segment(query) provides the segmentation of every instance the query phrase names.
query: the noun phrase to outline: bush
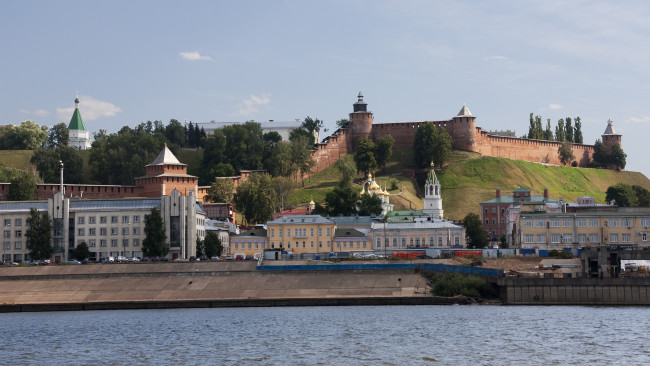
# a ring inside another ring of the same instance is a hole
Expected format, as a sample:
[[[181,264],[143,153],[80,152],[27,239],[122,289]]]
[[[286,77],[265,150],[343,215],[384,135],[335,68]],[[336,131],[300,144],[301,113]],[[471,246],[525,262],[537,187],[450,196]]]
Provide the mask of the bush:
[[[423,275],[429,280],[433,288],[433,294],[439,296],[451,297],[461,295],[478,298],[498,298],[498,291],[495,285],[487,282],[485,279],[473,276],[463,276],[457,273],[446,273],[443,275],[436,275],[429,271],[423,271]]]
[[[573,256],[571,252],[565,251],[552,250],[548,252],[549,257],[551,257],[563,259],[569,259],[573,258]]]
[[[578,165],[577,161],[573,161],[571,164],[572,167],[577,167]]]

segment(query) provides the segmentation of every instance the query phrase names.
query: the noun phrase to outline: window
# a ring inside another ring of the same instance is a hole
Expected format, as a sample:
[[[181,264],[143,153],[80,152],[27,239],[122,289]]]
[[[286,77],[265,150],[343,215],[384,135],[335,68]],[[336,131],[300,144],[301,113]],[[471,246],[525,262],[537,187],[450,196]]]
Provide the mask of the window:
[[[492,224],[495,225],[496,223],[496,219],[493,218],[492,220]]]
[[[537,243],[545,243],[546,241],[546,235],[544,234],[538,234],[537,237]]]
[[[489,219],[485,219],[485,224],[488,225],[489,223]]]
[[[15,233],[15,238],[22,238],[22,230],[16,230]]]
[[[613,227],[617,227],[619,222],[618,218],[614,218],[612,219],[607,219],[607,226]]]
[[[586,241],[586,234],[579,234],[578,233],[577,238],[578,243],[585,243]]]
[[[140,228],[138,227],[134,227],[133,230],[133,235],[139,235],[140,233]]]
[[[631,242],[631,234],[622,234],[622,238],[621,236],[622,242],[627,243]]]
[[[549,226],[552,227],[560,227],[560,220],[558,219],[551,219],[549,223]]]
[[[492,207],[492,213],[495,214],[496,212],[496,207]]]
[[[92,247],[96,247],[96,242],[93,238],[92,240],[89,240],[89,246]]]
[[[621,221],[621,226],[626,227],[631,227],[631,219],[627,218],[622,218]]]
[[[129,239],[123,239],[123,241],[122,245],[125,247],[129,245]]]
[[[299,230],[297,227],[294,231],[294,236],[299,236]]]
[[[112,216],[111,219],[111,223],[118,223],[118,216]]]
[[[9,241],[5,241],[4,244],[4,248],[7,249],[11,249],[11,242]]]
[[[129,216],[122,216],[122,223],[129,223]]]
[[[524,235],[525,243],[534,243],[534,235],[532,234],[526,234]]]
[[[102,247],[106,247],[107,243],[107,242],[105,239],[101,239],[100,242],[100,246]]]
[[[599,225],[599,219],[595,218],[590,218],[589,221],[589,226],[592,227],[598,227]]]
[[[599,241],[598,237],[599,238],[598,234],[589,234],[589,242],[592,243],[598,243]]]
[[[505,224],[505,219],[502,218],[501,220],[501,224]]]
[[[96,235],[96,229],[94,228],[90,228],[89,231],[89,235],[93,236]]]
[[[460,243],[460,239],[457,235],[456,237],[455,235],[454,240],[455,245],[459,245]]]
[[[287,237],[290,237],[291,235],[291,229],[287,229]]]
[[[118,243],[117,239],[111,239],[111,246],[116,247]]]
[[[442,236],[438,236],[438,246],[442,246],[443,244],[443,238]]]
[[[331,247],[330,246],[330,241],[327,241],[327,248]]]
[[[642,241],[645,241],[643,242],[647,241],[647,233],[643,233],[642,236]]]
[[[542,228],[546,226],[546,221],[542,219],[537,219],[536,222],[536,227],[540,228],[540,227]]]
[[[123,229],[122,227],[122,234],[124,235],[128,235],[129,233],[129,229],[128,227],[124,227]]]
[[[485,214],[488,214],[489,213],[489,209],[487,208],[485,208]]]
[[[572,220],[570,219],[563,219],[562,226],[565,227],[572,227]]]
[[[613,243],[618,243],[618,234],[610,234],[610,242]]]
[[[5,219],[4,222],[4,226],[11,226],[11,219]]]
[[[111,235],[117,235],[118,233],[118,229],[116,228],[111,228]]]
[[[505,213],[505,209],[503,208],[501,208],[501,214],[504,214]]]
[[[641,221],[641,226],[646,227],[646,228],[650,226],[650,218],[642,218]]]
[[[531,219],[528,219],[524,220],[524,227],[533,227],[533,220]]]
[[[105,228],[100,228],[100,235],[104,235],[103,236],[107,235],[107,229]]]
[[[15,226],[19,226],[18,227],[22,226],[22,219],[18,218],[16,219],[15,220]]]
[[[14,243],[14,248],[17,249],[21,249],[22,247],[22,242],[18,241]]]
[[[310,236],[313,237],[314,235],[314,228],[310,228]]]
[[[565,243],[571,243],[572,241],[572,234],[563,234],[562,237],[562,242]]]
[[[401,246],[404,247],[406,246],[406,239],[407,238],[403,237],[401,239]]]
[[[318,236],[322,236],[322,228],[318,228]]]
[[[11,231],[9,230],[5,230],[4,233],[4,238],[10,238],[11,236]]]
[[[78,224],[84,224],[85,218],[82,216],[81,215],[78,219]]]
[[[551,243],[560,243],[561,239],[561,235],[559,234],[551,234]]]
[[[83,228],[79,228],[78,231],[78,236],[84,236],[85,234],[85,229]]]
[[[379,248],[381,247],[381,238],[377,237],[379,238],[376,238],[376,247]]]
[[[314,243],[312,240],[310,243],[310,247],[313,248],[314,248]]]
[[[89,224],[95,224],[95,217],[91,217],[93,216],[89,217]]]
[[[100,218],[100,223],[103,224],[107,223],[107,217],[103,216],[101,217]]]
[[[330,236],[331,231],[330,230],[332,229],[328,228],[326,230],[326,234],[329,238],[331,235]]]
[[[133,218],[133,222],[135,223],[140,222],[140,216],[136,215],[134,215]]]
[[[274,229],[272,229],[270,230],[271,234],[271,238],[272,237],[276,236],[274,235],[275,233]]]
[[[414,239],[413,238],[409,238],[409,245],[412,246],[413,246],[413,243]]]
[[[431,236],[429,238],[429,245],[430,247],[434,246],[434,238],[435,237]]]
[[[586,227],[586,219],[584,218],[579,218],[581,219],[576,219],[576,227]]]
[[[420,245],[420,240],[421,239],[417,238],[416,237],[415,242],[416,247],[419,247]]]

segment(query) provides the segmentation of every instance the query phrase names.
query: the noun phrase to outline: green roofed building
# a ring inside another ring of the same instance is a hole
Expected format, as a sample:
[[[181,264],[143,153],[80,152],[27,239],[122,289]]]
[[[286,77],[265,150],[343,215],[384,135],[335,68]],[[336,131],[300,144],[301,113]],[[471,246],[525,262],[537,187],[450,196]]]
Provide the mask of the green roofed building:
[[[81,114],[79,110],[79,100],[77,97],[75,100],[75,109],[72,117],[68,126],[69,134],[69,140],[68,145],[75,147],[81,150],[88,150],[91,146],[89,132],[85,127]]]

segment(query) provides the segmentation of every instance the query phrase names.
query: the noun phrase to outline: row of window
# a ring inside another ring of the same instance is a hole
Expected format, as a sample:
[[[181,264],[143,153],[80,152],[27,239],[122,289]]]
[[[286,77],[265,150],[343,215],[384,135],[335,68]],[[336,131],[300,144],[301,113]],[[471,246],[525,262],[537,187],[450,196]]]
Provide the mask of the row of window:
[[[398,240],[401,245],[400,247],[407,247],[406,237],[399,238],[395,237],[390,238],[385,236],[384,241],[384,247],[391,247],[391,242],[393,247],[398,247]],[[411,237],[409,240],[409,245],[418,247],[421,246],[426,246],[427,244],[426,238],[415,238]],[[428,246],[432,247],[436,246],[435,237],[430,235],[428,243]],[[437,236],[437,247],[443,246],[444,238],[443,236]],[[377,236],[376,241],[376,248],[382,248],[382,238]],[[454,245],[460,245],[460,237],[454,235]],[[447,244],[448,245],[452,244],[449,241]]]
[[[294,237],[307,237],[307,228],[294,228]],[[315,232],[314,228],[309,228],[309,236],[314,237]],[[292,229],[286,229],[286,237],[291,237]],[[270,229],[271,238],[275,238],[275,228]],[[331,228],[326,228],[326,236],[329,237],[331,236]],[[279,237],[283,237],[284,229],[278,229]],[[318,227],[318,236],[323,236],[323,229]]]
[[[14,225],[18,227],[22,226],[22,218],[18,218],[14,219]],[[4,219],[4,226],[7,227],[11,226],[12,219]]]
[[[15,238],[22,238],[22,230],[15,230],[14,235]],[[3,237],[6,238],[11,238],[11,230],[4,230]]]
[[[284,243],[280,241],[278,244],[277,248],[285,248],[289,249],[294,248],[294,249],[305,248],[315,248],[315,244],[312,240],[309,245],[309,247],[305,241],[300,242],[296,241],[293,245],[293,247],[291,241],[288,241]],[[324,245],[322,241],[319,241],[317,245],[318,245],[318,248],[323,248]],[[326,249],[327,248],[331,248],[331,244],[329,240],[325,244]],[[276,248],[275,243],[276,242],[271,242],[271,249]]]
[[[123,239],[121,242],[121,246],[125,247],[129,246],[130,242],[134,246],[139,246],[140,244],[140,239],[127,239]],[[89,240],[88,241],[88,246],[92,248],[97,246],[97,240],[93,239]],[[110,246],[115,247],[117,247],[119,243],[118,239],[111,239],[110,242]],[[99,246],[102,247],[106,247],[108,242],[106,239],[100,239],[99,242]],[[77,242],[79,244],[84,241],[81,240]]]
[[[97,228],[88,228],[87,231],[89,236],[97,236]],[[78,228],[77,231],[77,236],[86,236],[86,228]],[[132,235],[140,235],[140,227],[132,227]],[[99,235],[103,236],[107,236],[107,228],[99,228]],[[119,228],[110,228],[111,235],[119,235]],[[129,235],[129,227],[122,227],[121,234],[124,235]]]
[[[496,214],[497,212],[497,208],[495,207],[493,207],[491,208],[492,214]],[[486,207],[484,211],[485,211],[485,214],[489,214],[489,208]],[[501,208],[500,211],[501,214],[503,214],[505,213],[505,209],[503,208]]]
[[[526,244],[541,243],[546,243],[546,234],[524,234],[524,241]],[[573,243],[573,234],[551,234],[551,243]],[[575,239],[579,243],[587,243],[587,238],[589,243],[599,243],[599,234],[578,234]],[[620,243],[632,243],[632,234],[620,234]],[[609,234],[609,243],[619,243],[619,234]],[[642,233],[641,239],[644,242],[648,241],[648,237],[646,233]]]
[[[574,219],[570,218],[565,218],[563,219],[550,219],[548,222],[548,226],[552,228],[559,227],[572,227],[575,220],[575,227],[586,227],[588,222],[589,227],[600,227],[600,218],[578,218]],[[609,218],[604,220],[605,226],[614,227],[618,227],[619,225],[623,227],[632,227],[632,218]],[[525,219],[523,225],[525,227],[531,228],[532,227],[546,227],[546,219]],[[650,218],[640,218],[641,226],[646,227],[650,227]],[[486,224],[488,223],[486,219]]]
[[[131,217],[132,216],[124,215],[120,217],[122,223],[130,223]],[[88,224],[96,224],[96,216],[87,216]],[[78,224],[85,224],[86,218],[85,216],[80,216],[76,218]],[[108,222],[108,216],[99,216],[99,223],[103,224]],[[132,223],[140,223],[140,216],[135,214],[132,218]],[[110,216],[111,223],[118,223],[120,218],[119,216]]]
[[[490,224],[490,220],[489,219],[485,219],[485,224],[488,225]],[[505,219],[503,218],[500,219],[501,223],[501,224],[505,224]],[[497,223],[496,219],[492,219],[492,224],[495,225]]]
[[[22,242],[16,241],[14,244],[14,248],[17,249],[22,249]],[[5,241],[4,244],[4,249],[11,249],[11,241]]]

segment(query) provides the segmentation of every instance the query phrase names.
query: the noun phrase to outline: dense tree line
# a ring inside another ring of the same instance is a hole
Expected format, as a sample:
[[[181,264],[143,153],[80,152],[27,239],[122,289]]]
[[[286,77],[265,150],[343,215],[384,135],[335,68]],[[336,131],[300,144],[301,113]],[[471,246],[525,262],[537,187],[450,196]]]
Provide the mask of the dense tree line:
[[[606,168],[612,166],[618,169],[624,169],[626,165],[626,159],[627,155],[621,148],[620,144],[616,143],[608,149],[600,140],[597,140],[594,145],[594,151],[590,165],[593,167],[601,167]]]
[[[563,142],[565,141],[583,144],[582,126],[580,117],[578,116],[573,119],[571,117],[567,117],[564,119],[559,119],[555,127],[554,134],[551,128],[551,120],[547,119],[546,127],[543,130],[542,123],[542,117],[538,115],[534,116],[530,112],[528,135],[523,138]]]
[[[385,169],[386,164],[392,155],[392,147],[394,143],[394,140],[392,136],[388,135],[389,136],[380,137],[373,141],[365,137],[361,137],[358,141],[354,156],[354,161],[356,165],[357,172],[361,172],[365,175],[378,168]]]
[[[422,168],[428,167],[432,162],[438,167],[442,167],[445,162],[449,159],[452,149],[452,138],[444,128],[438,128],[431,122],[426,122],[420,125],[415,135],[413,148],[415,159],[415,163]]]
[[[606,199],[608,203],[614,201],[620,207],[650,207],[650,191],[643,187],[636,185],[629,185],[621,183],[608,187],[606,194]]]

